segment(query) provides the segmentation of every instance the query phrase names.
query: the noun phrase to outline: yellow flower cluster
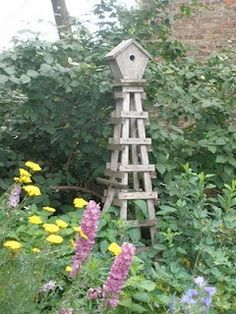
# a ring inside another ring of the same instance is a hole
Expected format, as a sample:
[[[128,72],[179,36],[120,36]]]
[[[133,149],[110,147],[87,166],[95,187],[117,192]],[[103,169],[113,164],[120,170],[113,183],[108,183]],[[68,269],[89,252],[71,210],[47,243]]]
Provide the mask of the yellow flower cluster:
[[[87,201],[82,198],[75,198],[73,202],[74,206],[77,208],[81,208],[85,207],[88,203]]]
[[[36,163],[31,161],[27,161],[26,163],[25,161],[25,165],[30,169],[35,172],[40,171],[42,170],[39,164]]]
[[[80,237],[87,240],[88,238],[84,233],[81,227],[79,226],[77,227],[73,227],[73,229],[74,231],[79,233]]]
[[[72,267],[70,266],[66,266],[65,271],[67,272],[71,272],[72,271]]]
[[[33,185],[26,185],[28,186],[23,186],[24,191],[30,196],[39,196],[41,195],[41,191],[40,190],[37,186]]]
[[[32,252],[36,253],[40,253],[41,250],[40,249],[35,247],[36,248],[32,248]]]
[[[35,215],[28,217],[28,219],[29,223],[38,225],[43,223],[41,217],[37,215]]]
[[[121,248],[118,244],[113,242],[113,243],[110,244],[108,248],[108,250],[116,256],[122,253],[122,249]]]
[[[43,209],[47,211],[52,213],[56,212],[56,209],[52,207],[44,206]]]
[[[64,221],[60,219],[57,219],[55,222],[58,227],[63,228],[67,228],[68,227],[68,223],[67,223]]]
[[[62,243],[64,239],[61,236],[52,234],[53,235],[49,235],[46,239],[47,241],[53,244],[58,244]]]
[[[19,183],[26,183],[24,184],[30,183],[32,182],[31,178],[31,174],[26,170],[22,168],[19,168],[19,173],[20,173],[19,177],[14,177],[14,181],[18,182]]]
[[[3,244],[4,247],[10,250],[19,250],[22,246],[23,245],[19,242],[14,240],[7,240],[9,241],[5,241]]]
[[[55,233],[59,231],[59,227],[57,225],[53,224],[43,224],[43,228],[44,228],[46,232],[53,233]]]

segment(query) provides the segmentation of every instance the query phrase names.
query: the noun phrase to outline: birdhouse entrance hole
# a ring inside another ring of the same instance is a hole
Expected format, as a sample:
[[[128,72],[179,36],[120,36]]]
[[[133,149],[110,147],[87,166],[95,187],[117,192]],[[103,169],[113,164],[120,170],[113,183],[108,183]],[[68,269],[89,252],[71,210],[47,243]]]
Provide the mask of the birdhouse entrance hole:
[[[135,55],[131,54],[133,55],[130,55],[130,60],[133,61],[135,60]]]

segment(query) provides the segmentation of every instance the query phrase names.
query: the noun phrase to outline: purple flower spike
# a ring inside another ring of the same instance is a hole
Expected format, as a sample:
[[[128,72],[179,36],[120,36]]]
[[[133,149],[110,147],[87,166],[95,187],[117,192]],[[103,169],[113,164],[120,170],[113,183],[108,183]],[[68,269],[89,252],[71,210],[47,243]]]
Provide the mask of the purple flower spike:
[[[135,253],[135,246],[129,243],[123,243],[122,248],[121,246],[122,252],[118,255],[117,255],[112,266],[108,277],[106,281],[103,286],[103,296],[104,300],[106,303],[110,308],[114,308],[118,305],[119,299],[119,295],[124,285],[126,279],[128,275],[129,269],[131,265],[133,257]]]
[[[100,300],[103,296],[102,289],[100,288],[94,288],[96,289],[90,288],[87,293],[87,298],[90,300],[94,300],[99,298]]]
[[[212,295],[213,297],[216,292],[216,288],[214,287],[212,287],[208,286],[210,287],[205,287],[204,290],[208,295],[212,297]]]
[[[18,205],[20,201],[21,187],[19,184],[16,184],[13,188],[11,192],[10,193],[9,197],[8,202],[9,207],[14,208]]]
[[[206,298],[202,298],[201,301],[204,306],[208,307],[212,306],[211,305],[212,300],[211,297],[204,297]]]
[[[194,281],[198,287],[202,288],[203,287],[206,285],[206,281],[205,280],[202,276],[197,276],[199,277],[194,278]]]
[[[82,238],[78,238],[76,241],[75,250],[75,254],[73,259],[72,268],[70,275],[73,279],[75,277],[79,270],[81,266],[87,259],[91,253],[93,245],[94,245],[96,236],[97,230],[100,214],[101,213],[99,204],[98,204],[94,201],[90,201],[87,206],[82,218],[81,227],[82,230],[87,237],[87,239]]]

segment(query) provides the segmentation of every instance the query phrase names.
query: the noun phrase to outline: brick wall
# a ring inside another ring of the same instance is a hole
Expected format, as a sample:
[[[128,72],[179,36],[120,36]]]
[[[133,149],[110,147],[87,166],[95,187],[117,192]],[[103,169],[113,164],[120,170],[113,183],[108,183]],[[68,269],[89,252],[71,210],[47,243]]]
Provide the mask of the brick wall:
[[[197,1],[207,6],[207,8],[203,7],[197,10],[197,12],[194,16],[181,18],[173,22],[172,33],[173,38],[175,38],[187,44],[192,47],[191,54],[200,58],[204,58],[210,54],[220,50],[225,47],[236,49],[236,0],[199,0]],[[181,4],[190,4],[192,0],[173,0],[173,4],[171,6],[171,11],[175,14],[177,13]]]

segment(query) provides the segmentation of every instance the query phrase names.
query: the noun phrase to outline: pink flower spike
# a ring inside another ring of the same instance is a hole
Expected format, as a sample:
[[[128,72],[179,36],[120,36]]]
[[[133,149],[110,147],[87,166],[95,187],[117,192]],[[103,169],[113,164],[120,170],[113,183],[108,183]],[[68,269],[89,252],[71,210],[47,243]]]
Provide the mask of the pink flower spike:
[[[121,291],[122,290],[126,279],[128,275],[129,270],[132,263],[133,257],[135,253],[135,247],[133,244],[127,243],[123,243],[122,248],[121,246],[122,252],[118,255],[117,255],[112,266],[108,277],[106,281],[103,286],[103,297],[106,304],[108,306],[111,308],[115,308],[118,304],[119,300],[119,295]]]
[[[90,201],[87,206],[82,218],[81,227],[81,229],[86,236],[87,238],[86,239],[81,237],[77,238],[75,245],[75,254],[73,258],[72,269],[70,273],[70,277],[73,278],[76,276],[81,266],[87,259],[91,253],[95,241],[99,219],[101,213],[99,204],[98,204],[94,201]]]

